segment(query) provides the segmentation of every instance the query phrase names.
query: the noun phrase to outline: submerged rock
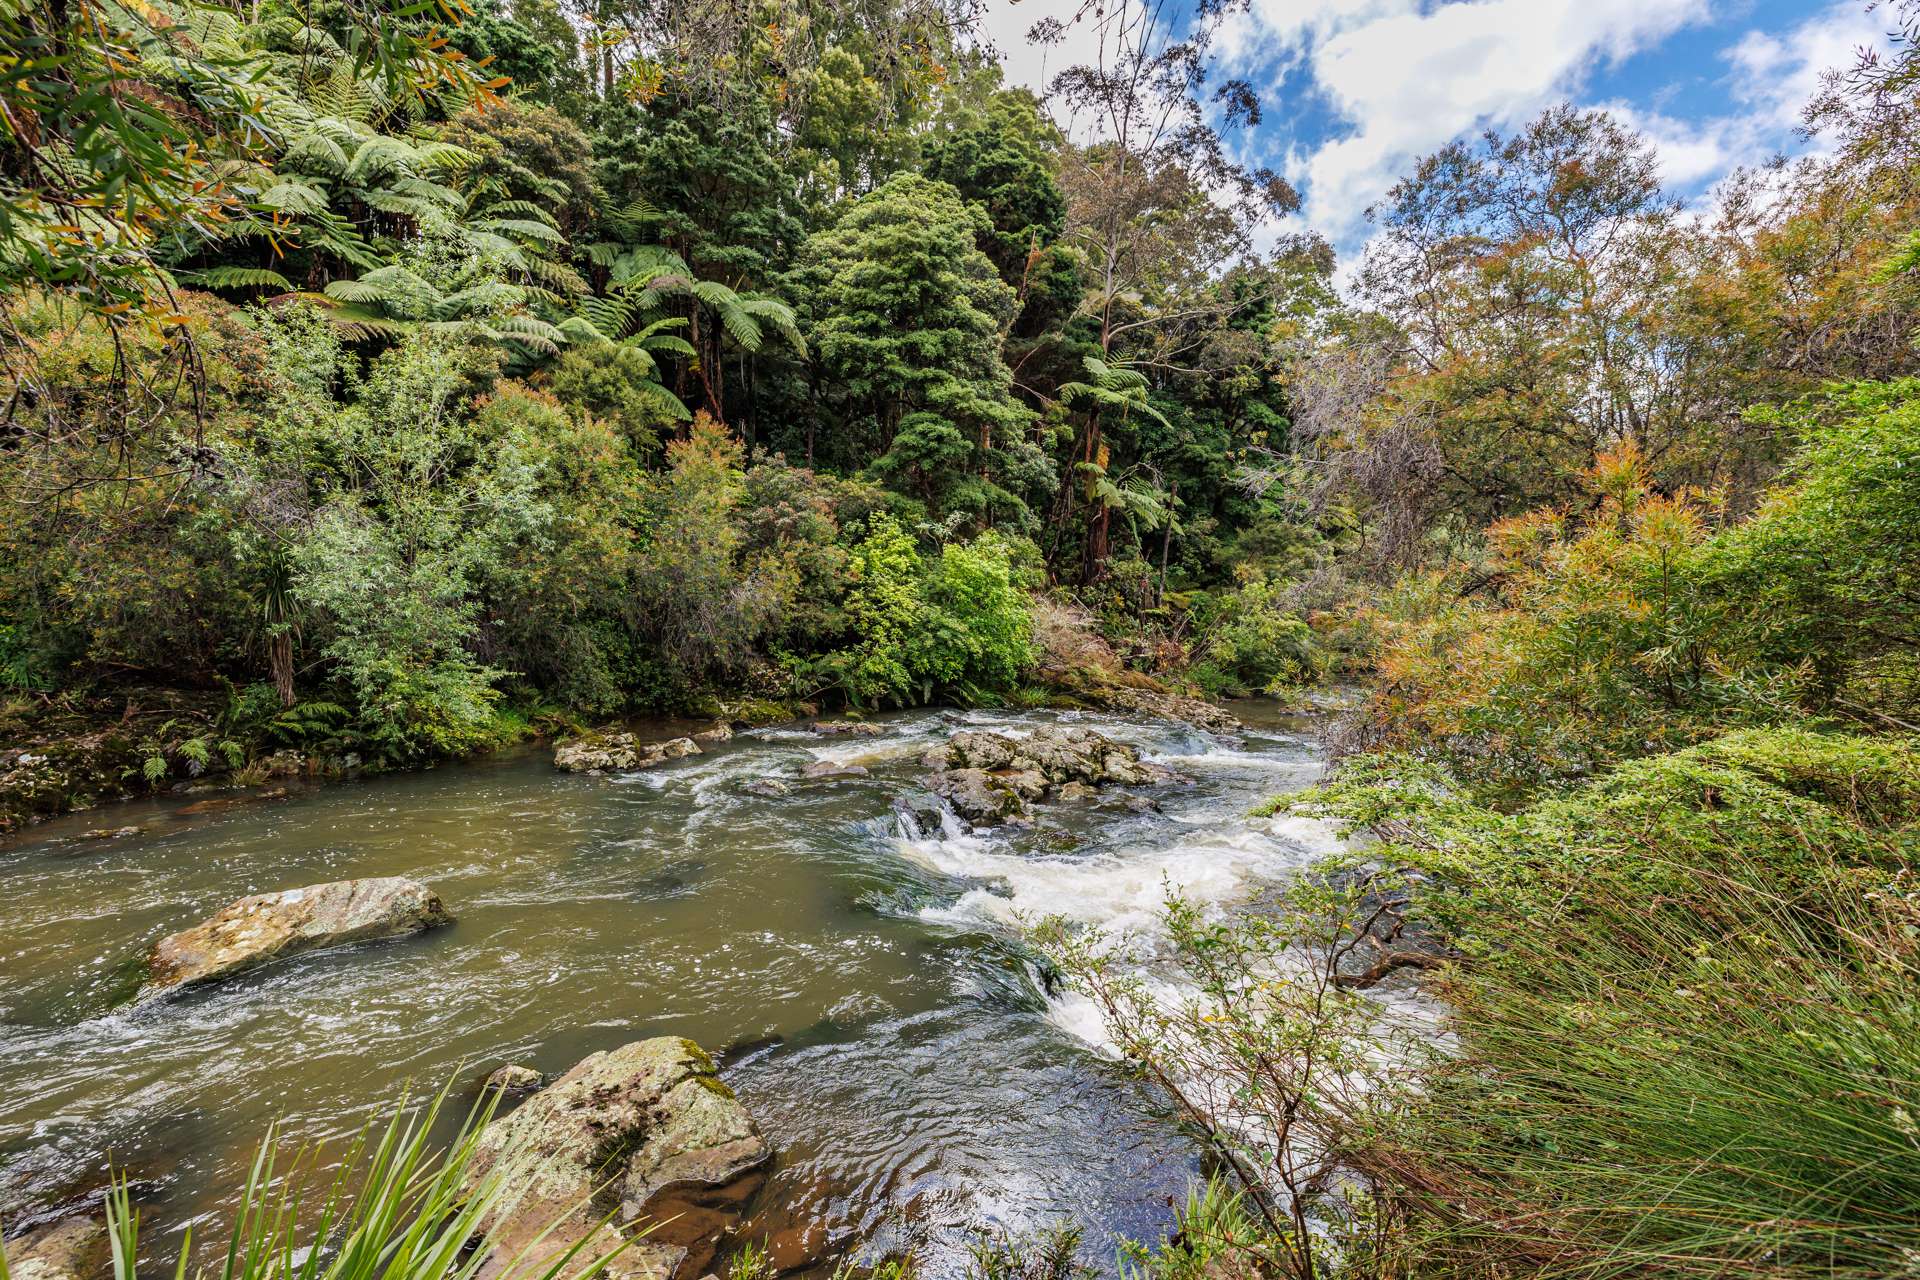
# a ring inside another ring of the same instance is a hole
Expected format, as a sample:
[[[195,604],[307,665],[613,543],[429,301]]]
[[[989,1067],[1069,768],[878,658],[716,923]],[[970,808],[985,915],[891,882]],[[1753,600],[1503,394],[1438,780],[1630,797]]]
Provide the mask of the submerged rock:
[[[958,732],[924,758],[935,771],[926,784],[949,802],[961,817],[976,824],[1023,823],[1030,820],[1028,804],[1047,799],[1083,801],[1093,797],[1101,785],[1151,785],[1183,780],[1168,770],[1140,760],[1136,749],[1081,726],[1043,725],[1021,738],[980,730]]]
[[[100,842],[132,837],[143,834],[146,830],[145,826],[132,825],[116,828],[94,828],[81,832],[75,839],[86,842]]]
[[[678,1280],[697,1275],[712,1260],[720,1235],[738,1220],[743,1204],[758,1187],[771,1152],[746,1110],[718,1078],[712,1059],[690,1040],[662,1036],[590,1055],[511,1114],[492,1122],[481,1135],[468,1177],[469,1190],[491,1174],[505,1185],[502,1205],[482,1221],[493,1252],[480,1272],[480,1280],[493,1280],[509,1271],[538,1271],[578,1244],[582,1262],[618,1247],[621,1234],[647,1230],[611,1262],[605,1274],[615,1280]]]
[[[184,806],[174,811],[177,816],[190,816],[224,811],[263,801],[286,799],[290,793],[287,787],[281,786],[239,795],[225,796],[198,801]]]
[[[680,737],[667,740],[641,743],[632,732],[598,732],[558,745],[553,762],[558,769],[571,772],[626,772],[650,768],[669,761],[703,753],[699,744],[691,737]]]
[[[437,895],[422,883],[402,876],[325,883],[241,898],[200,924],[160,939],[149,951],[149,979],[136,998],[144,1001],[182,987],[219,979],[288,955],[348,944],[402,936],[453,920]]]
[[[519,1064],[508,1064],[498,1068],[488,1075],[483,1084],[483,1090],[495,1092],[505,1097],[514,1097],[533,1092],[541,1087],[545,1077],[536,1069]]]
[[[749,780],[741,787],[744,792],[758,796],[770,798],[779,798],[789,795],[792,789],[785,783],[777,779],[767,778]]]
[[[4,1244],[8,1271],[14,1280],[94,1280],[106,1271],[111,1260],[109,1235],[104,1217],[81,1213],[36,1228]]]

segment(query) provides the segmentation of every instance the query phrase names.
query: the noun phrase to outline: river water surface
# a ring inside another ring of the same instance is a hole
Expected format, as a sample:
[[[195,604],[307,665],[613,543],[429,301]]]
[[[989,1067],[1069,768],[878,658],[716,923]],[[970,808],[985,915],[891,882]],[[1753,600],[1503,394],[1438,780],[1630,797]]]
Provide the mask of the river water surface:
[[[163,1257],[188,1225],[205,1248],[223,1244],[233,1195],[269,1122],[297,1141],[342,1137],[382,1113],[408,1085],[429,1090],[458,1075],[461,1102],[491,1067],[516,1060],[555,1074],[590,1052],[658,1033],[690,1036],[710,1048],[780,1154],[755,1224],[914,1250],[933,1277],[960,1271],[970,1232],[1081,1222],[1089,1262],[1110,1270],[1115,1238],[1156,1239],[1198,1165],[1196,1150],[1090,1041],[1098,1036],[1073,1001],[1048,997],[1019,946],[1019,919],[1056,913],[1151,940],[1166,887],[1227,907],[1288,876],[1332,847],[1328,831],[1308,819],[1249,819],[1252,804],[1317,780],[1322,765],[1306,724],[1252,705],[1246,734],[1228,738],[1165,722],[1078,713],[923,712],[884,717],[881,737],[826,739],[799,728],[761,730],[650,772],[612,778],[558,774],[543,751],[309,790],[284,799],[184,814],[185,799],[135,802],[46,824],[0,851],[0,1218],[29,1213],[114,1165],[143,1180],[144,1220]],[[245,895],[331,879],[412,875],[439,891],[458,923],[414,938],[297,958],[133,1012],[122,1007],[147,944]],[[1161,813],[1135,813],[1117,800],[1048,809],[1037,831],[970,834],[929,819],[919,755],[959,726],[1012,729],[1060,718],[1091,726],[1196,780],[1150,791]],[[865,766],[866,776],[801,779],[803,767],[822,761]],[[144,833],[109,841],[80,840],[82,830],[133,825]],[[755,794],[759,779],[784,781],[787,795]]]

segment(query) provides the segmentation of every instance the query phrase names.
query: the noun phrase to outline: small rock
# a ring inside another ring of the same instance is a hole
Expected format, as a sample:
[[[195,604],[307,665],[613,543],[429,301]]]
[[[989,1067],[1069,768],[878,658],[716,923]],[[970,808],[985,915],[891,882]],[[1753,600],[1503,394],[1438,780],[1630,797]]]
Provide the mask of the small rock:
[[[868,722],[844,720],[815,722],[811,727],[812,731],[818,734],[830,736],[877,736],[883,733],[882,726]]]
[[[538,1070],[519,1064],[509,1064],[498,1068],[488,1075],[483,1085],[484,1090],[495,1092],[505,1097],[514,1097],[530,1093],[540,1088],[545,1079]]]
[[[1073,781],[1065,784],[1059,788],[1055,798],[1063,802],[1082,802],[1096,799],[1100,792],[1094,787],[1083,782]]]
[[[691,735],[694,741],[703,744],[715,744],[729,741],[733,735],[733,730],[727,722],[721,721],[708,729]]]
[[[743,785],[742,790],[747,793],[768,798],[780,798],[791,794],[791,788],[785,783],[779,780],[770,778],[753,779]]]
[[[977,768],[959,768],[932,775],[927,781],[928,787],[948,801],[958,815],[970,823],[993,825],[1004,822],[1025,823],[1028,819],[1026,808],[1020,797],[996,776]]]
[[[110,1240],[104,1218],[79,1213],[35,1229],[5,1244],[5,1253],[12,1280],[94,1280],[106,1270],[111,1258]]]
[[[805,765],[801,770],[800,776],[806,780],[841,777],[862,777],[869,776],[870,770],[864,766],[853,764],[844,764],[828,761],[817,761]]]
[[[397,937],[447,923],[453,919],[435,893],[418,881],[399,876],[326,883],[241,898],[201,924],[165,937],[154,944],[149,955],[149,979],[136,998],[143,1001],[177,989],[226,977],[281,957],[334,946]]]
[[[84,841],[101,841],[133,837],[143,834],[147,828],[138,825],[115,828],[104,828],[90,829],[81,833],[76,839]]]

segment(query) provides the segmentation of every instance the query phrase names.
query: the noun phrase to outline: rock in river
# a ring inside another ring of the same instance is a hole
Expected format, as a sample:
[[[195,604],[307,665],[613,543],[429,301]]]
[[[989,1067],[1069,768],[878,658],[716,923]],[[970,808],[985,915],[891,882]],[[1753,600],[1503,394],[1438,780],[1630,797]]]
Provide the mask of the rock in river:
[[[1149,785],[1181,780],[1169,770],[1140,760],[1135,748],[1080,726],[1042,725],[1021,739],[976,729],[953,734],[945,746],[932,751],[925,762],[936,770],[927,780],[930,788],[948,800],[960,817],[975,823],[1026,822],[1029,802],[1055,797],[1085,800],[1101,785]]]
[[[10,1275],[16,1280],[94,1280],[106,1271],[110,1260],[110,1241],[104,1218],[82,1213],[41,1226],[5,1243],[4,1250]]]
[[[481,1135],[468,1177],[470,1190],[492,1175],[506,1188],[500,1205],[483,1220],[492,1252],[479,1280],[496,1280],[517,1256],[516,1272],[530,1274],[582,1241],[581,1262],[617,1247],[619,1231],[650,1230],[614,1259],[606,1273],[610,1280],[679,1280],[696,1275],[712,1260],[720,1235],[737,1220],[744,1202],[758,1187],[771,1152],[744,1108],[719,1079],[711,1057],[689,1040],[663,1036],[590,1055],[511,1114],[492,1122]]]
[[[399,876],[327,883],[240,898],[203,923],[163,938],[154,944],[149,955],[149,979],[137,998],[145,1000],[185,986],[215,980],[278,958],[312,950],[400,936],[452,921],[452,917],[434,891],[417,881]]]
[[[483,1084],[483,1089],[493,1091],[505,1097],[517,1097],[537,1090],[544,1083],[544,1077],[538,1070],[521,1064],[507,1064],[496,1069],[487,1076]]]
[[[862,721],[837,720],[839,721],[818,721],[810,726],[814,733],[827,736],[878,736],[884,731],[880,725]]]
[[[555,752],[554,763],[557,768],[571,772],[624,772],[651,768],[671,760],[703,754],[700,745],[688,736],[642,744],[632,732],[607,732],[601,731],[560,745]]]

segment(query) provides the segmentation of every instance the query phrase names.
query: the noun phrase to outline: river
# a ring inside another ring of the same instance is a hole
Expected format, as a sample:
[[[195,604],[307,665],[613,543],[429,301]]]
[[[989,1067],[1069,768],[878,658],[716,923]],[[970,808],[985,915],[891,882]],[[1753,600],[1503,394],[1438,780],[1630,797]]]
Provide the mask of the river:
[[[1081,713],[917,712],[881,717],[882,736],[831,740],[796,727],[760,730],[656,770],[622,777],[566,776],[532,748],[473,763],[308,789],[282,799],[182,814],[182,797],[127,803],[38,826],[0,851],[0,1214],[10,1220],[115,1165],[139,1178],[148,1243],[167,1258],[190,1224],[198,1246],[217,1247],[255,1145],[272,1120],[294,1141],[342,1137],[383,1112],[407,1086],[430,1090],[457,1075],[462,1102],[492,1066],[518,1060],[554,1074],[597,1049],[656,1034],[686,1035],[709,1047],[781,1156],[756,1210],[760,1227],[804,1222],[876,1250],[912,1248],[932,1278],[958,1273],[972,1232],[1081,1222],[1088,1262],[1110,1270],[1116,1237],[1157,1238],[1198,1165],[1196,1150],[1119,1067],[1095,1051],[1083,1008],[1042,992],[1019,946],[1019,918],[1054,913],[1152,940],[1166,886],[1226,907],[1288,877],[1331,847],[1330,833],[1310,819],[1249,819],[1252,804],[1316,780],[1322,759],[1305,722],[1253,703],[1246,734],[1231,739],[1164,722]],[[147,944],[243,895],[333,879],[408,874],[436,888],[458,919],[454,926],[396,942],[307,956],[134,1011],[123,1008]],[[1136,812],[1115,801],[1049,808],[1038,830],[972,835],[899,815],[897,800],[928,808],[918,756],[958,726],[1011,729],[1064,717],[1130,743],[1196,781],[1151,791],[1162,812]],[[802,780],[801,769],[820,760],[865,766],[867,775]],[[83,841],[84,829],[133,825],[141,835]],[[759,779],[786,780],[788,795],[755,794]]]

